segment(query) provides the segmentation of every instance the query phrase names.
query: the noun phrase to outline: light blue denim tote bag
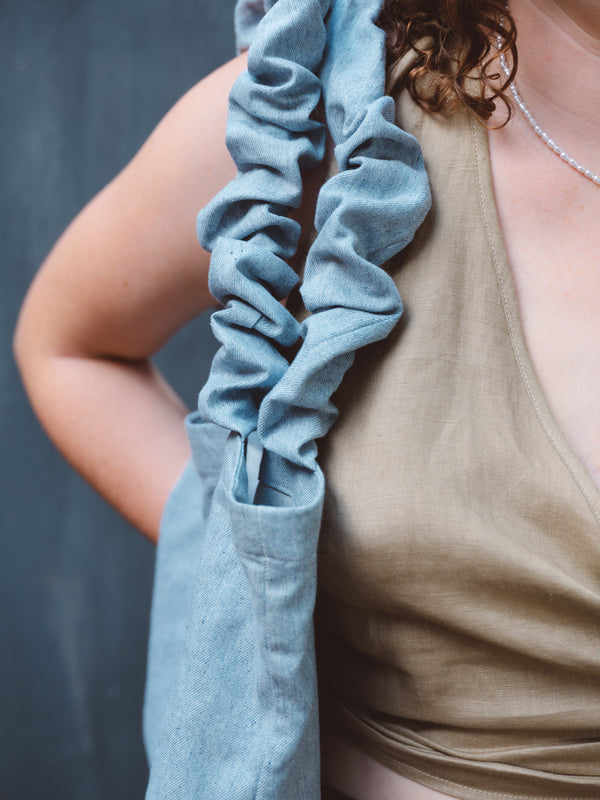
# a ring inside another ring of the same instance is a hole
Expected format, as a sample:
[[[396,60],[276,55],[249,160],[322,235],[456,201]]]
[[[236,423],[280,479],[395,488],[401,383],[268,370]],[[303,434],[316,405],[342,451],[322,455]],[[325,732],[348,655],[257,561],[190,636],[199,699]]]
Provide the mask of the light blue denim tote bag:
[[[375,24],[382,0],[266,0],[237,6],[238,32],[252,39],[247,72],[239,78],[231,94],[227,141],[239,174],[198,216],[198,236],[211,255],[210,289],[223,308],[212,315],[212,328],[221,345],[199,399],[199,410],[186,421],[193,456],[165,509],[157,557],[144,724],[151,771],[146,800],[317,800],[320,796],[318,713],[312,618],[316,588],[316,552],[325,484],[316,460],[317,442],[332,426],[338,414],[330,399],[353,360],[356,349],[388,335],[403,310],[395,285],[381,265],[410,241],[429,208],[429,190],[418,143],[394,124],[394,102],[385,95],[384,34]],[[299,281],[286,262],[298,246],[299,226],[286,215],[302,201],[302,172],[323,159],[325,132],[313,113],[322,95],[339,170],[319,192],[315,222],[318,235],[307,256],[301,293],[310,316],[300,325],[281,303]]]

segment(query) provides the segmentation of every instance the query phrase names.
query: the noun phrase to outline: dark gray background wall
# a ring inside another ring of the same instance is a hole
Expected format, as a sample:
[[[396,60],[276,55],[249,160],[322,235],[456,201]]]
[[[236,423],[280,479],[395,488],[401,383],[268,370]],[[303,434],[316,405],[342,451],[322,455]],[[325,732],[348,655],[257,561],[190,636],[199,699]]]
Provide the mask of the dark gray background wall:
[[[5,800],[97,800],[143,797],[147,770],[141,742],[141,711],[149,608],[154,557],[153,548],[114,513],[68,468],[38,427],[21,388],[9,347],[20,301],[45,254],[75,213],[126,163],[174,101],[204,75],[234,54],[231,0],[4,0],[0,4],[0,251],[2,255],[0,315],[0,538],[0,796]],[[203,318],[178,335],[157,360],[191,406],[205,375],[213,346]]]

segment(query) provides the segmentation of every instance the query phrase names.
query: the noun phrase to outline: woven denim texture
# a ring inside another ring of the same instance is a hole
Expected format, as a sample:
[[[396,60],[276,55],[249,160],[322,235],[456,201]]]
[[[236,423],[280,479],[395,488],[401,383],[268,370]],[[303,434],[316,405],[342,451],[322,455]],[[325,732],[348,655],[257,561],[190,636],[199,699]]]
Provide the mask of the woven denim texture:
[[[238,169],[237,177],[198,215],[198,239],[211,252],[210,288],[223,307],[212,318],[213,331],[222,344],[200,396],[198,413],[187,421],[194,458],[169,501],[162,525],[153,605],[144,734],[151,764],[147,799],[316,800],[320,795],[317,695],[312,620],[316,586],[316,552],[325,481],[316,461],[317,439],[327,434],[338,414],[330,399],[352,361],[356,349],[388,335],[403,309],[393,281],[379,266],[409,242],[430,206],[428,184],[418,143],[394,125],[394,104],[384,93],[384,36],[374,23],[382,0],[274,0],[264,17],[259,3],[240,3],[235,21],[246,20],[252,39],[247,70],[231,92],[227,142]],[[323,159],[325,130],[311,115],[322,95],[340,172],[320,189],[315,222],[318,235],[308,255],[301,292],[310,316],[300,325],[280,302],[298,282],[285,260],[296,251],[300,227],[286,215],[302,201],[302,171]],[[248,487],[249,435],[256,433],[262,453],[258,489]],[[300,347],[293,360],[287,357],[292,345]],[[181,581],[176,563],[183,562]]]

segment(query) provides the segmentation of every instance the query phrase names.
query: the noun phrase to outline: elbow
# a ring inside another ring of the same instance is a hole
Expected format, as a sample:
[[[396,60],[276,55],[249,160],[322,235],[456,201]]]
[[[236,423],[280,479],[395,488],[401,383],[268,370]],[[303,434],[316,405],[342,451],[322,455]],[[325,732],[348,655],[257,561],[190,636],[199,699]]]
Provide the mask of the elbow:
[[[26,331],[27,327],[27,320],[24,306],[19,314],[13,335],[12,342],[12,350],[14,359],[20,374],[23,377],[30,352],[28,344]]]
[[[24,301],[19,314],[12,339],[12,349],[15,362],[26,390],[31,399],[31,393],[34,388],[35,377],[43,357],[49,355],[48,348],[49,336],[44,334],[44,326],[40,323],[39,316],[36,312],[35,304],[31,299],[31,289]]]

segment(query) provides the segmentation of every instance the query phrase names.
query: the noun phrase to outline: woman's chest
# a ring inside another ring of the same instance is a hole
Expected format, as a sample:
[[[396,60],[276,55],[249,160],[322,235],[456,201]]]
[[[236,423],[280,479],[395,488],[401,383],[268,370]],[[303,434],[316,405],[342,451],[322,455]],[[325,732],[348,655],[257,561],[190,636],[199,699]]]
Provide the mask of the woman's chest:
[[[600,485],[600,188],[580,176],[543,149],[532,159],[496,143],[495,132],[490,134],[490,150],[495,196],[502,233],[514,281],[520,319],[528,352],[541,386],[557,424],[577,456],[596,484]]]
[[[386,341],[359,354],[336,399],[342,415],[320,451],[329,487],[325,510],[323,548],[352,567],[333,571],[342,593],[350,576],[360,595],[399,606],[420,596],[423,584],[441,586],[456,603],[457,619],[473,585],[461,581],[465,560],[484,586],[495,582],[500,571],[518,598],[519,586],[539,584],[541,605],[548,590],[546,581],[525,573],[531,566],[531,552],[547,565],[560,561],[584,585],[597,585],[598,535],[600,497],[586,460],[589,454],[600,456],[600,416],[594,412],[600,402],[600,280],[596,273],[596,248],[590,246],[591,210],[573,209],[573,196],[561,206],[542,203],[543,193],[534,212],[525,210],[525,184],[509,173],[508,191],[500,184],[500,218],[508,205],[513,226],[505,231],[497,211],[484,131],[474,124],[444,150],[445,133],[426,120],[420,134],[437,146],[424,148],[434,196],[433,211],[410,247],[389,265],[405,305],[404,319]],[[565,555],[565,530],[569,530],[569,548]],[[511,190],[521,185],[523,198]]]
[[[510,748],[515,720],[553,736],[581,729],[583,708],[592,727],[597,725],[597,640],[600,495],[565,421],[575,420],[582,441],[598,439],[594,407],[600,398],[594,370],[600,359],[596,330],[599,289],[594,272],[596,248],[589,233],[596,217],[586,202],[575,208],[573,194],[562,203],[546,202],[552,186],[533,186],[536,173],[505,173],[509,186],[498,185],[500,217],[513,219],[513,228],[499,225],[485,134],[479,126],[419,117],[413,129],[423,144],[434,197],[432,212],[411,246],[389,266],[405,303],[404,319],[385,342],[359,354],[336,399],[342,415],[319,451],[328,487],[323,523],[320,566],[322,627],[344,643],[345,673],[361,676],[351,684],[337,671],[333,691],[356,707],[402,720],[437,720],[434,738],[456,728],[479,755],[496,736]],[[590,412],[585,418],[571,396],[582,379],[589,381]],[[556,696],[570,697],[556,731]],[[589,695],[581,684],[581,673],[596,687]],[[561,274],[576,268],[582,271],[567,283]],[[402,107],[401,122],[410,122],[410,108]]]

